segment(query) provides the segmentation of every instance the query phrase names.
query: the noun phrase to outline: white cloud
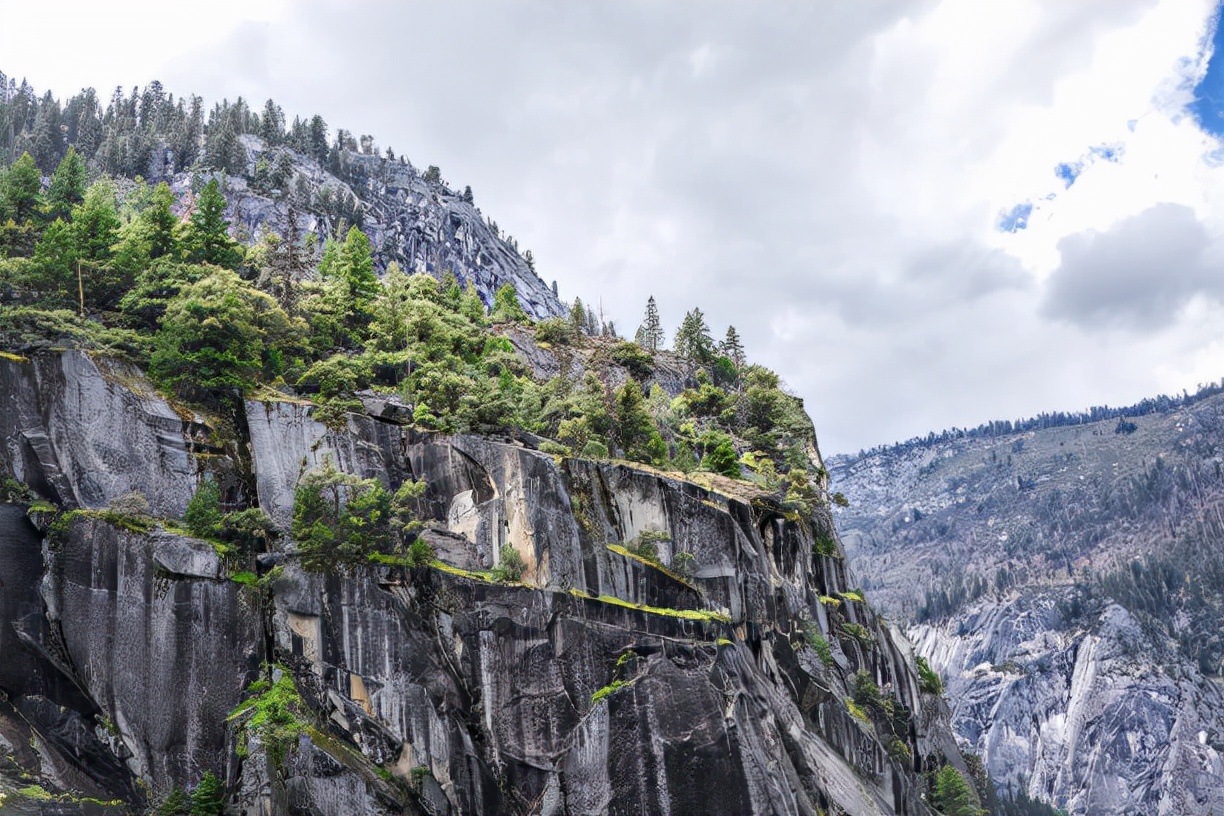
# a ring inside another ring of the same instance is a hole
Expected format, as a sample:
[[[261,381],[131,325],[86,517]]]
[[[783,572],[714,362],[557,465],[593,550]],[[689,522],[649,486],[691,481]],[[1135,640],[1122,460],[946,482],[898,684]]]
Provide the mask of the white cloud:
[[[67,26],[70,44],[106,35],[109,63],[82,47],[68,61],[0,33],[1,69],[63,92],[78,84],[164,80],[169,90],[260,101],[271,95],[292,115],[321,112],[332,125],[374,135],[418,164],[438,164],[452,184],[472,184],[478,205],[534,252],[542,278],[559,280],[562,296],[603,303],[623,333],[631,334],[652,292],[672,328],[693,305],[701,305],[717,334],[734,322],[751,353],[776,368],[805,400],[828,452],[855,449],[944,427],[1106,402],[1121,403],[1224,375],[1219,299],[1187,289],[1163,320],[1135,327],[1068,322],[1048,310],[1060,284],[1088,266],[1061,267],[1089,230],[1102,234],[1163,202],[1194,214],[1208,244],[1217,245],[1224,214],[1222,171],[1202,159],[1214,146],[1180,110],[1201,67],[1198,49],[1213,4],[1208,0],[1124,0],[803,4],[474,2],[461,4],[339,3],[312,0],[217,16],[168,4],[86,12],[77,25],[39,15],[41,5],[4,3],[4,19],[50,32]],[[1053,172],[1103,143],[1123,146],[1122,160],[1088,162],[1069,190]],[[1008,235],[994,229],[999,212],[1027,200],[1035,204],[1028,228]]]

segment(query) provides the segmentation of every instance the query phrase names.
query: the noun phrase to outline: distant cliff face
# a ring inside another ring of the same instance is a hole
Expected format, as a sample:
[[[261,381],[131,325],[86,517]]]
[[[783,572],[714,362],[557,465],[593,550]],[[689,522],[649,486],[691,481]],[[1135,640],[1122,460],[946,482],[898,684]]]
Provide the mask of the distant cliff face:
[[[830,460],[831,482],[851,500],[835,517],[853,567],[881,610],[907,622],[918,649],[946,677],[956,735],[980,756],[995,783],[1081,814],[1224,812],[1224,702],[1219,691],[1224,625],[1224,497],[1224,397],[1217,395],[1163,413],[986,438],[955,439]]]
[[[39,799],[12,793],[20,786],[76,792],[55,802],[56,813],[114,812],[217,773],[228,788],[227,813],[926,814],[924,772],[961,762],[937,698],[923,691],[906,641],[859,598],[825,510],[799,517],[746,484],[718,478],[704,486],[639,465],[550,456],[520,442],[424,433],[400,423],[395,407],[373,398],[341,426],[317,423],[310,406],[290,401],[249,401],[226,423],[173,408],[152,393],[137,370],[75,352],[44,351],[28,359],[0,357],[0,467],[55,507],[0,505],[0,793],[10,806],[32,808]],[[176,524],[204,471],[224,482],[231,498],[260,505],[282,529],[292,517],[294,488],[305,473],[326,463],[394,489],[408,479],[425,479],[424,534],[441,559],[430,567],[367,566],[326,573],[306,572],[285,540],[240,574],[223,549],[185,534]],[[525,563],[521,582],[493,579],[509,547]],[[646,534],[657,545],[654,559],[621,546]],[[146,498],[149,513],[131,515],[133,492]]]

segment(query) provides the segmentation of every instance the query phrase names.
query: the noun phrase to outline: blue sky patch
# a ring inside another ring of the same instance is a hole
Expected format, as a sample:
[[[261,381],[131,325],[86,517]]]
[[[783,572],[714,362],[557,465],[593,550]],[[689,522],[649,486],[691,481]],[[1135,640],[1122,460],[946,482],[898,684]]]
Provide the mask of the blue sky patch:
[[[1189,105],[1189,110],[1199,123],[1203,130],[1217,137],[1224,137],[1224,26],[1220,26],[1221,14],[1224,9],[1224,1],[1217,5],[1209,30],[1210,42],[1207,47],[1211,52],[1206,73],[1194,90],[1195,101]]]
[[[1054,170],[1056,176],[1064,182],[1066,188],[1070,188],[1082,171],[1084,166],[1080,162],[1068,163],[1063,162],[1056,166]]]
[[[1028,225],[1028,220],[1034,207],[1030,201],[1015,205],[1010,211],[1001,212],[998,222],[998,227],[1000,231],[1012,233],[1025,229]]]
[[[1105,144],[1089,148],[1089,152],[1096,157],[1108,161],[1116,163],[1121,157],[1124,151],[1124,147],[1120,144],[1115,144],[1111,145]]]
[[[1116,163],[1120,161],[1125,151],[1125,147],[1122,143],[1104,144],[1090,147],[1077,161],[1063,162],[1055,166],[1054,173],[1064,184],[1064,188],[1070,188],[1084,171],[1088,165],[1100,160]]]

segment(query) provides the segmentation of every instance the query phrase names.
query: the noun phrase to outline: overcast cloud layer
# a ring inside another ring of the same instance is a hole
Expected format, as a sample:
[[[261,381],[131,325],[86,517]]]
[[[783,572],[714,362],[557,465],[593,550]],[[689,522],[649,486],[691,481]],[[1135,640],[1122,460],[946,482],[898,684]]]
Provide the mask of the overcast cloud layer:
[[[374,136],[420,166],[437,163],[452,186],[472,185],[478,206],[534,253],[542,278],[558,281],[562,296],[597,303],[631,337],[651,293],[671,328],[691,307],[700,305],[718,336],[733,322],[752,356],[777,369],[813,415],[825,453],[846,452],[947,427],[1106,403],[1121,404],[1224,377],[1224,151],[1185,111],[1208,66],[1214,0],[1110,0],[751,3],[311,2],[262,4],[226,2],[202,6],[155,4],[99,8],[0,2],[0,68],[58,94],[161,79],[175,93],[197,92],[211,101],[243,95],[257,110],[270,95],[292,116],[321,113],[331,125]]]

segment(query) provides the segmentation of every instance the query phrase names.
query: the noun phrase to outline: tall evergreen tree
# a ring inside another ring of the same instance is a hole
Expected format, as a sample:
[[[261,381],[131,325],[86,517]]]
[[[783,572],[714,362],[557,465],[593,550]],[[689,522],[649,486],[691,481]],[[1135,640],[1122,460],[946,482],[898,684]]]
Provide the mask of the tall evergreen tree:
[[[627,458],[635,461],[652,462],[655,457],[649,447],[653,438],[659,435],[654,429],[651,418],[644,405],[644,397],[639,383],[630,377],[615,395],[615,424],[614,428],[615,440]]]
[[[664,332],[661,325],[658,309],[653,294],[648,299],[644,321],[638,330],[636,338],[638,344],[647,349],[654,351],[661,349],[664,343]]]
[[[676,335],[674,343],[674,351],[694,362],[706,362],[713,356],[714,345],[702,312],[699,308],[695,308],[686,314]]]
[[[746,359],[745,351],[737,331],[733,325],[728,327],[725,338],[719,346],[719,350],[722,355],[728,357],[734,363],[737,368],[741,368],[745,365]]]
[[[321,116],[315,115],[309,123],[308,148],[307,153],[319,163],[323,163],[327,160],[329,151],[328,130],[326,122]]]
[[[259,135],[268,147],[276,146],[282,142],[284,137],[285,124],[283,111],[278,107],[272,99],[268,99],[265,103],[263,113],[260,119]]]
[[[354,304],[364,306],[378,294],[380,286],[374,267],[369,239],[360,228],[353,226],[348,231],[340,253],[338,273],[341,277]]]
[[[292,314],[296,308],[298,297],[298,284],[306,274],[306,264],[301,245],[301,233],[298,223],[298,211],[291,196],[286,217],[286,227],[284,233],[276,243],[268,259],[267,270],[267,288],[286,312]]]
[[[977,797],[970,785],[956,769],[949,765],[940,769],[936,776],[936,784],[931,799],[931,803],[943,816],[982,816],[987,812],[979,806]]]
[[[165,256],[174,256],[178,254],[179,246],[177,231],[179,220],[172,210],[176,200],[173,192],[165,182],[160,182],[151,195],[149,207],[142,211],[138,219],[145,228],[145,237],[149,243],[148,249],[150,259],[156,259]]]
[[[570,321],[573,327],[576,332],[585,332],[587,321],[587,313],[580,298],[576,297],[570,311]]]
[[[12,166],[0,176],[0,219],[10,218],[20,225],[32,219],[37,209],[41,191],[41,177],[33,157],[25,151]]]
[[[246,152],[231,121],[232,117],[225,116],[219,125],[211,126],[205,150],[205,163],[211,167],[231,175],[238,175],[244,173],[246,166]]]
[[[217,181],[213,179],[209,181],[197,198],[196,205],[186,228],[185,241],[190,260],[197,262],[206,262],[234,270],[242,261],[243,253],[239,245],[228,234],[229,223],[225,218],[226,202]]]
[[[71,145],[52,176],[46,199],[47,219],[66,218],[74,207],[83,201],[86,189],[87,170],[83,159],[73,146]]]

